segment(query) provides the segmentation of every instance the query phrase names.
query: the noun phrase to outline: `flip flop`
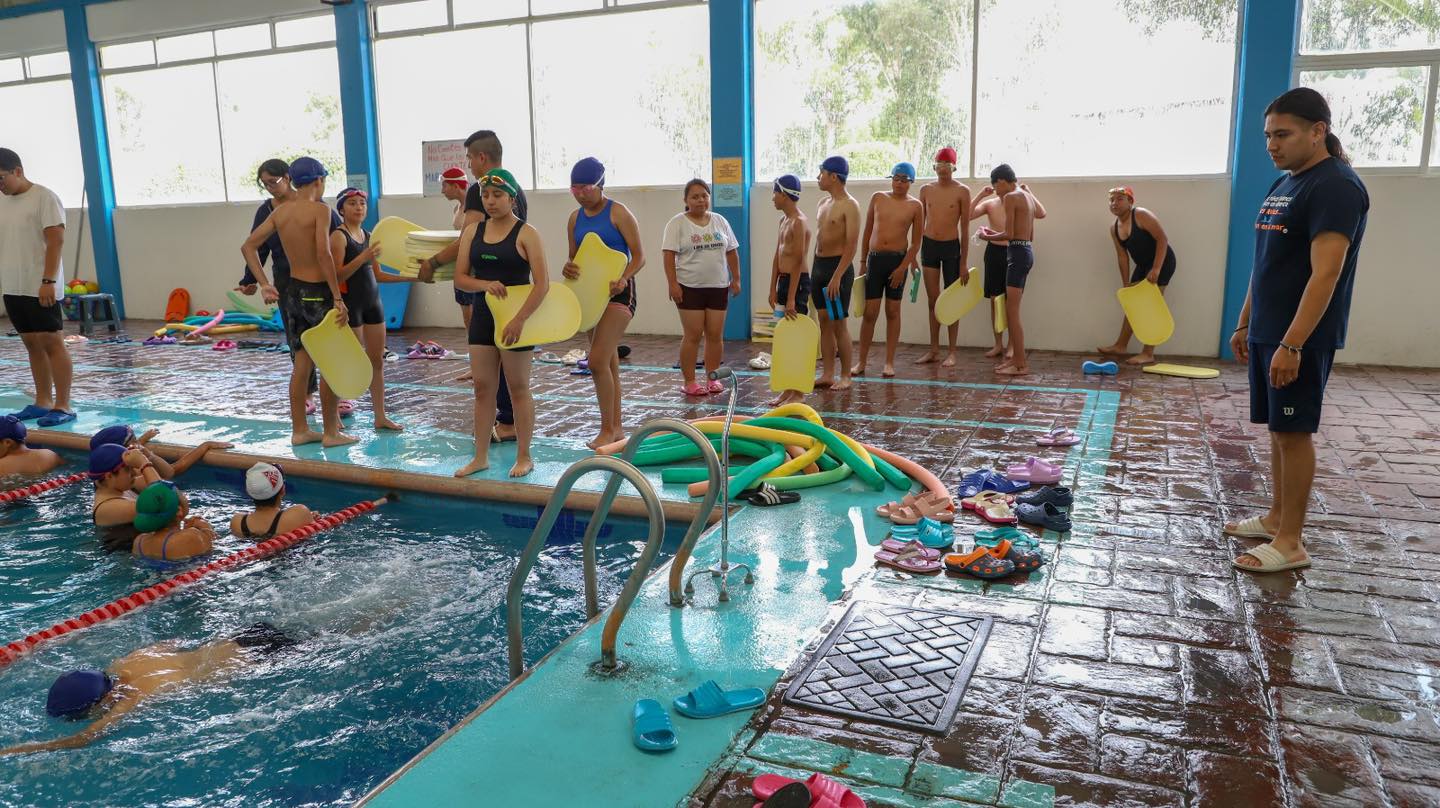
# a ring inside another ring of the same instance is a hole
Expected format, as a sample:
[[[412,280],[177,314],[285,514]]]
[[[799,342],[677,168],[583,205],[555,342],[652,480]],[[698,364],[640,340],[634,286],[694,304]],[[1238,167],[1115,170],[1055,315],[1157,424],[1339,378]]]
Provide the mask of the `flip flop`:
[[[1014,571],[1018,573],[1028,573],[1038,569],[1043,565],[1044,561],[1043,555],[1037,550],[1026,550],[1005,539],[990,550],[991,555],[998,559],[1010,561],[1014,567]]]
[[[635,746],[642,750],[652,752],[663,752],[673,750],[679,744],[670,717],[661,704],[653,699],[641,699],[636,701],[632,713],[633,731],[632,738]]]
[[[1232,531],[1223,531],[1228,535],[1241,538],[1252,538],[1275,539],[1274,535],[1265,530],[1260,517],[1250,517],[1236,523],[1236,528]]]
[[[688,385],[682,386],[681,390],[684,395],[696,397],[703,397],[708,395],[707,389],[697,382],[693,382]]]
[[[64,336],[63,342],[66,344],[82,344],[90,341],[89,338],[83,335],[75,334]]]
[[[578,349],[572,349],[561,357],[562,364],[569,365],[576,365],[582,359],[586,358],[586,352]]]
[[[37,426],[44,428],[49,428],[75,421],[77,417],[75,413],[59,409],[52,409],[46,414],[40,417],[37,422]]]
[[[1016,572],[1014,563],[1005,559],[997,558],[991,553],[991,548],[978,547],[968,553],[953,553],[945,555],[943,561],[944,566],[948,571],[967,574],[986,580],[990,580],[1005,577]]]
[[[755,802],[753,808],[810,808],[812,801],[812,795],[805,783],[799,782],[793,782],[779,788],[768,798],[760,802]]]
[[[536,361],[548,364],[563,364],[562,360],[556,353],[546,351],[536,358]]]
[[[340,418],[349,417],[353,415],[355,408],[354,402],[347,400],[342,400],[338,402],[338,413]]]
[[[1118,374],[1119,365],[1114,361],[1096,362],[1087,360],[1082,365],[1082,373],[1086,375],[1108,375],[1113,376]]]
[[[736,712],[750,711],[764,704],[766,694],[763,689],[756,687],[724,690],[713,680],[707,680],[685,695],[677,697],[671,703],[677,712],[689,718],[698,719],[712,718]]]
[[[1056,428],[1036,440],[1037,445],[1045,446],[1062,447],[1072,446],[1080,443],[1080,439],[1072,429],[1066,428]]]
[[[888,538],[881,542],[880,548],[890,552],[899,553],[912,550],[920,557],[933,560],[939,560],[943,553],[939,550],[926,547],[914,540],[902,541],[895,538]]]
[[[756,370],[767,370],[771,368],[772,359],[769,353],[762,353],[749,360],[749,368]]]
[[[752,795],[761,800],[768,800],[782,789],[796,783],[804,783],[811,795],[811,808],[866,808],[864,801],[847,787],[816,772],[804,781],[773,774],[758,775],[752,783]]]
[[[1013,494],[1031,487],[1030,481],[1011,479],[991,469],[987,469],[974,473],[980,475],[981,483],[973,491],[969,489],[968,484],[962,492],[962,496],[972,496],[979,491],[984,490],[996,491],[1003,494]]]
[[[768,482],[762,482],[758,487],[741,494],[741,498],[752,504],[760,506],[771,506],[785,504],[792,504],[800,501],[801,497],[799,493],[791,491],[780,491]]]
[[[1033,484],[1051,484],[1059,482],[1063,475],[1064,469],[1062,465],[1052,464],[1032,456],[1027,458],[1026,463],[1011,466],[1006,469],[1006,474],[1009,479],[1027,481]]]
[[[234,340],[223,339],[216,342],[211,350],[220,351],[229,351],[236,350],[238,346]]]
[[[1013,526],[1002,526],[994,528],[986,528],[976,531],[972,536],[973,543],[977,546],[993,547],[999,545],[1003,541],[1009,541],[1013,545],[1025,549],[1035,549],[1039,547],[1039,542],[1035,538]]]
[[[1017,523],[1018,517],[1010,505],[999,499],[992,499],[979,502],[971,510],[983,520],[992,524],[1013,525]]]
[[[1000,493],[996,491],[983,490],[961,500],[962,508],[966,510],[976,510],[983,505],[993,502],[998,502],[1008,505],[1014,504],[1017,498],[1013,495]]]
[[[1308,554],[1296,561],[1290,561],[1270,544],[1262,544],[1243,552],[1241,556],[1248,555],[1260,561],[1261,566],[1248,566],[1238,563],[1238,559],[1232,561],[1232,565],[1238,569],[1253,573],[1273,573],[1305,568],[1311,566],[1311,560]]]
[[[942,567],[940,560],[925,557],[919,550],[909,549],[899,552],[894,552],[883,549],[875,553],[875,560],[877,564],[892,567],[908,573],[917,574],[934,574],[941,571]]]
[[[937,550],[948,551],[954,548],[955,536],[953,525],[943,523],[927,518],[920,521],[917,532],[917,539],[924,547]]]

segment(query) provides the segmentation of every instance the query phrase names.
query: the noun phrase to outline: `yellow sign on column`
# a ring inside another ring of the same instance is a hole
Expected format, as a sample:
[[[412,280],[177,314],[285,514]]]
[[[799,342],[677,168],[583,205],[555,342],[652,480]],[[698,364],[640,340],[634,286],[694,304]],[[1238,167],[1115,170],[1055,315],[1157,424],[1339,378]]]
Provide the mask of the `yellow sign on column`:
[[[713,184],[717,185],[730,184],[743,184],[743,158],[736,157],[718,158],[713,160]]]

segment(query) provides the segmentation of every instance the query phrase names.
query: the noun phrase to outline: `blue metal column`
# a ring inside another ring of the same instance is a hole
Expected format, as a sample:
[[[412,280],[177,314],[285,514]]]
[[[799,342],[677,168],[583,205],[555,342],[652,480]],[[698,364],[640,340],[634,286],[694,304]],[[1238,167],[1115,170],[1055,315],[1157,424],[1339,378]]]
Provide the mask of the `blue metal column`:
[[[751,258],[749,205],[750,189],[754,178],[753,155],[753,0],[712,0],[708,3],[710,29],[711,115],[714,209],[730,223],[740,242],[739,255],[742,294],[729,306],[724,329],[725,339],[749,339],[751,330]]]
[[[85,8],[76,2],[63,7],[67,41],[88,209],[86,216],[91,236],[96,279],[103,291],[112,294],[120,315],[124,317],[124,299],[113,218],[115,201],[102,90],[98,66],[97,50],[90,40]],[[78,228],[67,233],[69,238],[82,239],[83,234]],[[79,268],[71,267],[71,278]]]
[[[1302,0],[1247,0],[1243,3],[1233,147],[1228,243],[1219,352],[1222,358],[1233,358],[1228,344],[1243,307],[1253,265],[1255,242],[1254,223],[1267,191],[1279,174],[1268,154],[1263,133],[1265,109],[1272,100],[1290,88],[1297,43]]]
[[[370,25],[370,6],[367,0],[355,0],[347,5],[335,5],[336,43],[347,177],[345,184],[365,191],[369,196],[369,211],[364,225],[372,229],[379,219],[380,196],[382,192],[372,43]],[[411,284],[387,283],[379,286],[388,329],[400,328],[411,291]],[[391,249],[397,249],[402,245],[390,245]]]

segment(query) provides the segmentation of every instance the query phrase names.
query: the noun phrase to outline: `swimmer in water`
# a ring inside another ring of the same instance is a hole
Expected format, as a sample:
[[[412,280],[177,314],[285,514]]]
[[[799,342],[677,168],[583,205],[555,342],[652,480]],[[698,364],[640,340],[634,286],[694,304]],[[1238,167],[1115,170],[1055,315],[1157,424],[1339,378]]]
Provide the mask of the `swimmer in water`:
[[[156,468],[139,449],[127,449],[119,444],[102,444],[91,451],[89,461],[89,473],[95,485],[95,498],[91,516],[95,525],[102,528],[129,527],[135,521],[137,491],[160,482],[161,478]]]
[[[214,640],[188,650],[178,649],[174,641],[161,642],[136,651],[113,662],[105,670],[83,669],[66,672],[55,680],[47,695],[46,712],[54,717],[80,721],[99,713],[99,717],[79,733],[55,740],[22,744],[0,749],[0,756],[85,747],[111,728],[123,717],[151,697],[168,690],[183,689],[225,676],[244,666],[294,646],[296,641],[272,625],[261,621],[230,638]]]
[[[246,471],[245,490],[254,502],[255,508],[248,512],[235,514],[230,521],[231,535],[262,541],[298,528],[315,520],[317,516],[306,506],[300,503],[285,508],[282,504],[286,490],[285,479],[281,467],[270,463],[259,462]]]
[[[234,444],[221,441],[206,441],[188,452],[173,464],[169,463],[148,447],[149,442],[159,434],[158,430],[151,428],[137,438],[131,426],[122,424],[105,427],[94,434],[89,441],[91,451],[104,444],[117,444],[129,449],[138,449],[149,463],[153,464],[161,479],[171,480],[187,471],[206,456],[210,450],[232,448]]]
[[[216,536],[214,528],[202,517],[189,515],[189,498],[170,481],[162,481],[146,488],[136,499],[134,525],[138,533],[132,544],[132,554],[155,561],[171,562],[182,561],[210,553]]]
[[[28,432],[26,425],[13,415],[0,416],[0,475],[21,474],[42,474],[52,471],[63,463],[58,454],[49,449],[28,447],[25,443]]]

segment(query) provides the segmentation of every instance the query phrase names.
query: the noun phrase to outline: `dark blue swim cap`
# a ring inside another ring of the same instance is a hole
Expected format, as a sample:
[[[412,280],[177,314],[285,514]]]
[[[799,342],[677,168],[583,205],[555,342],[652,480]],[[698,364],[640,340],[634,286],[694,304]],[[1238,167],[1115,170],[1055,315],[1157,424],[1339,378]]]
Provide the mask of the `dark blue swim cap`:
[[[103,444],[92,450],[89,459],[89,472],[92,478],[100,478],[120,468],[124,463],[123,456],[127,450],[125,446],[114,444]]]
[[[102,671],[91,669],[81,669],[67,672],[58,677],[49,689],[46,710],[50,716],[74,719],[81,718],[103,698],[113,687],[113,679]]]
[[[802,190],[801,180],[796,176],[792,174],[785,174],[775,179],[773,186],[773,190],[782,192],[794,199],[798,199],[800,197]]]
[[[849,170],[848,161],[843,156],[833,155],[826,158],[820,166],[821,170],[829,172],[842,178],[848,178]]]
[[[27,436],[28,430],[25,424],[16,417],[12,415],[6,415],[0,418],[0,440],[8,439],[16,441],[18,443],[23,443]]]
[[[585,157],[575,163],[571,170],[570,179],[571,185],[594,185],[603,186],[605,177],[605,166],[595,157]]]
[[[100,446],[106,444],[115,444],[127,446],[136,439],[133,430],[129,425],[114,425],[104,428],[95,433],[90,440],[90,448],[92,452]]]
[[[319,161],[314,158],[306,156],[297,159],[290,164],[290,176],[294,187],[302,187],[328,176],[328,171]]]

